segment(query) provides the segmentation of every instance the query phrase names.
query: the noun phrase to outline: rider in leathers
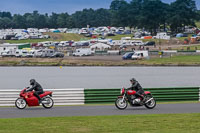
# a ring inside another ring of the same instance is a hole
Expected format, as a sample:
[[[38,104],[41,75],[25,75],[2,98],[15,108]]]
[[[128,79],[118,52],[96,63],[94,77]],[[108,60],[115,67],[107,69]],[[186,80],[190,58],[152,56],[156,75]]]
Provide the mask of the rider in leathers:
[[[141,86],[135,78],[131,78],[133,79],[130,79],[130,81],[132,85],[129,89],[128,87],[128,90],[135,90],[136,92],[136,94],[134,94],[138,97],[141,97],[143,102],[145,101],[144,95],[143,97],[142,94],[144,94],[144,91]]]
[[[36,83],[35,79],[31,79],[30,81],[30,85],[32,85],[32,87],[26,90],[27,92],[30,91],[35,90],[34,94],[38,99],[40,104],[42,100],[40,96],[39,95],[44,93],[42,86],[37,82]]]

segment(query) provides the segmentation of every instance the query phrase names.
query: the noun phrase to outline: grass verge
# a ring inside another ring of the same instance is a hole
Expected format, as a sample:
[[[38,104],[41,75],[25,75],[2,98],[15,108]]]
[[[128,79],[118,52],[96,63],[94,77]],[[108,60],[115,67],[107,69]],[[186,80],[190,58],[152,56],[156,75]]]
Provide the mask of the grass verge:
[[[44,58],[0,58],[0,66],[200,66],[200,55],[185,55],[183,56],[177,56],[158,58],[152,58],[148,60],[121,60],[123,59],[116,60],[108,59],[110,58],[109,56],[105,56],[105,59],[100,60],[96,59],[91,59],[91,60],[86,58],[78,59],[74,59],[66,58],[62,59]]]
[[[76,41],[85,40],[91,39],[86,37],[85,37],[82,35],[70,33],[44,33],[50,36],[52,38],[46,39],[35,39],[19,40],[6,40],[6,43],[35,43],[47,41],[57,41],[55,42],[62,41],[67,41],[72,40]]]
[[[37,131],[37,132],[52,133],[58,132],[61,133],[100,133],[104,132],[109,133],[114,133],[112,132],[121,133],[131,133],[135,132],[142,133],[171,133],[169,132],[178,133],[190,133],[194,132],[195,133],[200,132],[200,126],[199,128],[200,123],[199,119],[200,117],[200,113],[195,114],[167,114],[145,115],[137,115],[115,116],[92,116],[70,117],[58,117],[36,118],[28,118],[6,119],[0,119],[0,126],[1,124],[0,133],[24,133],[29,132],[29,133]]]
[[[200,65],[200,55],[185,55],[183,56],[174,56],[170,57],[158,58],[153,58],[149,60],[143,60],[139,62],[138,62],[141,66],[142,64],[145,65],[154,65],[152,66],[160,65],[160,66],[164,65],[168,66],[167,65],[171,66],[169,65],[182,66],[198,65]]]

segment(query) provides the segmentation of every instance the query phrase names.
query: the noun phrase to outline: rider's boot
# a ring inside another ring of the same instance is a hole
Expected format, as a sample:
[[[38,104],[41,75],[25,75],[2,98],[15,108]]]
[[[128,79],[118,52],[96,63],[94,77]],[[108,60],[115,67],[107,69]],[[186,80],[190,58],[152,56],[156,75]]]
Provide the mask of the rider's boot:
[[[142,99],[142,101],[144,104],[146,100],[145,96],[141,95]]]

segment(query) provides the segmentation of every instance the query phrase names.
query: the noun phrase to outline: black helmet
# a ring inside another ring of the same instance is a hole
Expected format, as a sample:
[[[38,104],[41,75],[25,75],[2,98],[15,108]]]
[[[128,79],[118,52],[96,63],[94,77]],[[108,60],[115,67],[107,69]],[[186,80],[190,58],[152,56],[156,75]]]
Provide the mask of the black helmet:
[[[32,85],[36,82],[35,79],[31,79],[30,81],[30,85]]]
[[[129,80],[135,82],[137,80],[134,78],[132,78]]]

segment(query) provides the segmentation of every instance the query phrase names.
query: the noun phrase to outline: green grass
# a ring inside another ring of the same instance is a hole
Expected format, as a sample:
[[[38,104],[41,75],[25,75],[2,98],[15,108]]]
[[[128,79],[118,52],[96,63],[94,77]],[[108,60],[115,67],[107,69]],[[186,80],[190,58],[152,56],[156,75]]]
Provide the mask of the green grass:
[[[200,65],[200,55],[186,55],[184,56],[175,56],[169,57],[157,58],[153,58],[149,60],[143,60],[137,63],[141,64],[154,65]]]
[[[198,29],[199,27],[200,29],[200,21],[199,21],[195,23]]]
[[[191,45],[187,45],[182,47],[177,48],[173,48],[173,50],[180,50],[187,51],[189,47],[189,50],[200,50],[200,45],[190,46]]]
[[[41,59],[30,59],[28,58],[26,59],[10,60],[14,58],[11,58],[7,60],[6,59],[8,58],[2,58],[2,60],[0,60],[0,66],[61,66],[59,65],[66,66],[131,66],[138,65],[157,66],[161,66],[165,65],[165,66],[169,65],[182,66],[188,66],[195,65],[199,66],[200,64],[200,55],[187,55],[177,56],[173,55],[172,57],[165,57],[165,56],[161,58],[155,57],[157,58],[152,58],[148,60],[127,60],[111,61],[107,61],[101,60],[103,61],[87,60],[78,60],[60,59],[51,59],[47,60]]]
[[[0,119],[0,123],[1,127],[0,129],[0,133],[30,133],[34,132],[51,133],[105,133],[161,133],[196,133],[200,132],[200,123],[199,119],[200,117],[200,113],[196,114],[167,114],[145,115],[137,115],[115,116],[93,116],[71,117],[60,117],[38,118],[28,118],[6,119]]]
[[[122,37],[131,37],[132,39],[133,35],[131,34],[127,34],[129,35],[123,35],[109,36],[105,37],[113,40],[121,40]]]
[[[86,37],[85,37],[82,35],[70,33],[44,33],[50,36],[52,37],[48,39],[35,39],[19,40],[6,40],[6,43],[34,43],[48,41],[59,41],[57,42],[62,41],[67,41],[72,40],[76,41],[85,40],[91,39]]]

